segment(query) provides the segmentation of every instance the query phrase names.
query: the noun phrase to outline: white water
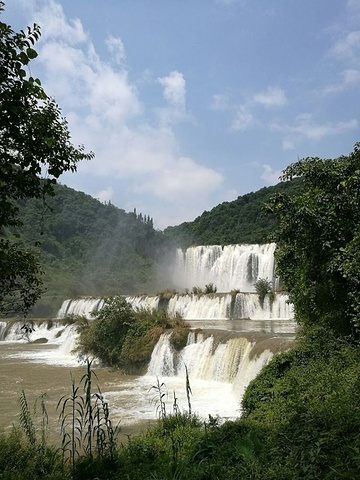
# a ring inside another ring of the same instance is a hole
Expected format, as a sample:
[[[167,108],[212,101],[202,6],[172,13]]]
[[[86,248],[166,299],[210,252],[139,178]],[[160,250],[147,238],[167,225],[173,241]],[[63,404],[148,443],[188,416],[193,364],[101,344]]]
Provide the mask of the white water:
[[[258,338],[264,342],[260,348],[252,333],[250,340],[249,335],[238,333],[230,334],[224,331],[196,333],[194,331],[189,334],[187,345],[179,352],[174,351],[170,343],[170,334],[163,334],[154,349],[146,375],[136,378],[129,376],[126,381],[123,377],[119,386],[115,380],[113,387],[107,385],[106,396],[110,404],[111,411],[124,425],[157,418],[156,406],[151,400],[155,398],[155,404],[158,397],[152,386],[156,385],[157,379],[166,385],[162,388],[169,394],[167,398],[167,410],[171,413],[174,391],[181,410],[187,409],[185,364],[187,366],[193,395],[191,399],[192,411],[206,419],[208,414],[217,415],[225,419],[239,416],[240,400],[247,385],[270,359],[274,352],[288,347],[289,337],[271,336],[263,341],[263,335]],[[6,354],[8,361],[19,359],[25,369],[27,362],[58,367],[72,368],[81,365],[73,350],[76,345],[77,332],[72,325],[62,325],[56,322],[50,324],[50,329],[44,322],[26,337],[21,336],[21,323],[13,324],[6,332],[7,336],[1,344],[10,346],[15,341],[23,347],[15,352],[10,349]],[[39,338],[46,338],[49,343],[36,345],[23,342],[31,342]]]
[[[44,322],[40,324],[26,323],[33,329],[27,332],[22,328],[25,323],[21,322],[12,323],[10,328],[6,328],[6,322],[2,332],[1,341],[11,343],[15,343],[30,344],[41,339],[41,344],[47,345],[44,349],[39,348],[36,352],[32,351],[28,352],[25,346],[23,352],[12,355],[13,358],[24,358],[36,363],[45,363],[55,365],[70,366],[77,366],[83,363],[76,356],[73,352],[76,346],[76,340],[78,335],[76,329],[73,325],[65,325],[58,322]],[[47,346],[52,346],[57,347],[49,349]]]
[[[252,341],[245,337],[229,338],[224,341],[218,341],[214,335],[205,335],[201,333],[190,332],[187,344],[178,355],[171,346],[170,339],[171,333],[163,334],[159,340],[154,350],[148,368],[147,375],[163,377],[172,377],[176,376],[185,377],[185,366],[187,367],[190,377],[193,379],[231,383],[237,378],[240,366],[244,369],[243,365],[247,366],[246,370],[250,370],[247,374],[249,381],[253,378],[251,364],[249,357],[256,342]],[[267,350],[261,361],[262,366],[266,364],[272,356],[271,350]]]
[[[262,307],[257,294],[245,293],[241,293],[236,295],[233,318],[240,319],[265,320],[294,319],[294,314],[293,305],[288,302],[288,295],[283,293],[275,294],[274,302],[271,302],[268,295],[265,297],[263,305]]]
[[[93,318],[92,313],[102,308],[104,300],[100,298],[87,297],[79,299],[68,299],[64,301],[58,313],[57,318],[61,319],[67,316],[83,316],[89,319]]]
[[[134,310],[140,310],[144,309],[157,310],[158,308],[160,299],[159,296],[151,296],[143,295],[141,296],[128,296],[127,295],[126,300],[130,303]]]
[[[272,303],[267,296],[262,307],[259,301],[258,295],[253,293],[239,293],[236,295],[233,312],[231,310],[232,294],[203,294],[199,295],[193,294],[177,294],[170,298],[167,306],[162,303],[161,308],[165,308],[170,317],[178,313],[186,320],[203,320],[230,319],[271,320],[288,320],[294,318],[293,306],[288,303],[288,296],[285,294],[275,294],[275,298]],[[94,304],[98,310],[104,302],[100,299],[93,299],[83,298],[74,300],[65,300],[61,308],[58,313],[58,318],[61,319],[64,311],[68,315],[78,315],[82,311],[82,315],[89,319],[93,318]],[[146,309],[157,310],[160,304],[160,300],[159,296],[137,296],[125,297],[135,310]]]
[[[272,304],[267,296],[262,306],[255,292],[254,284],[260,278],[267,278],[276,288],[278,281],[275,277],[275,265],[274,252],[277,245],[273,243],[262,245],[252,245],[206,246],[190,247],[184,252],[179,248],[176,253],[175,265],[171,266],[174,283],[181,289],[191,289],[195,286],[202,288],[206,285],[212,283],[220,293],[214,294],[176,294],[167,302],[158,295],[127,296],[126,299],[136,310],[143,309],[157,310],[164,307],[171,317],[178,313],[186,320],[244,319],[259,320],[293,319],[293,308],[288,302],[287,294],[276,294]],[[66,299],[58,313],[58,318],[63,318],[67,315],[82,315],[89,319],[93,318],[92,312],[102,307],[104,300],[99,298]],[[234,300],[230,293],[225,292],[239,291]]]
[[[108,379],[105,390],[111,413],[124,425],[156,418],[156,391],[150,387],[157,385],[157,381],[165,384],[162,388],[168,392],[167,411],[171,412],[174,394],[181,409],[187,409],[185,364],[188,370],[191,388],[193,393],[191,398],[192,410],[205,419],[209,414],[223,418],[233,418],[239,415],[240,401],[247,385],[269,361],[274,353],[289,347],[292,341],[287,333],[294,333],[293,311],[284,294],[277,294],[271,305],[267,297],[262,307],[257,295],[253,293],[256,280],[266,278],[276,284],[274,254],[275,245],[244,245],[193,247],[184,252],[178,251],[174,273],[174,283],[181,288],[203,287],[212,282],[222,292],[241,289],[234,299],[230,293],[220,293],[207,295],[175,295],[167,302],[156,296],[137,296],[125,297],[135,309],[153,309],[166,308],[170,316],[178,313],[190,322],[193,329],[202,328],[202,333],[190,332],[186,347],[179,352],[172,350],[169,334],[162,335],[154,349],[146,376],[122,376],[119,372],[109,372],[100,369]],[[0,359],[3,370],[7,373],[7,366],[16,365],[13,376],[19,367],[23,372],[21,378],[26,379],[26,369],[35,363],[42,370],[44,377],[51,369],[51,377],[46,380],[48,384],[58,372],[68,368],[78,371],[79,361],[73,351],[76,346],[77,334],[73,326],[57,322],[35,325],[35,330],[26,332],[22,329],[23,323],[14,324],[8,329],[5,322],[0,322]],[[71,315],[93,318],[93,312],[102,308],[105,299],[97,298],[66,299],[58,313],[58,319]],[[20,385],[12,385],[12,377],[5,373],[2,378],[3,388],[6,393],[3,404],[9,404],[9,394],[18,393]],[[69,391],[66,386],[57,385],[62,391],[61,395]],[[48,343],[38,344],[30,343],[45,338]],[[5,380],[9,383],[5,391]]]
[[[220,245],[190,247],[184,253],[181,249],[177,249],[175,264],[172,269],[174,285],[178,288],[191,290],[194,286],[203,287],[207,284],[212,283],[216,286],[218,292],[229,292],[236,289],[247,292],[254,292],[254,283],[260,278],[266,278],[276,286],[274,253],[276,245],[272,243],[261,245],[238,245],[218,246]]]
[[[192,319],[197,319],[201,320],[204,319],[223,319],[230,318],[231,308],[231,295],[201,295],[187,294],[185,295],[176,295],[171,298],[168,305],[167,312],[170,316],[175,316],[176,313],[180,314],[185,320]]]

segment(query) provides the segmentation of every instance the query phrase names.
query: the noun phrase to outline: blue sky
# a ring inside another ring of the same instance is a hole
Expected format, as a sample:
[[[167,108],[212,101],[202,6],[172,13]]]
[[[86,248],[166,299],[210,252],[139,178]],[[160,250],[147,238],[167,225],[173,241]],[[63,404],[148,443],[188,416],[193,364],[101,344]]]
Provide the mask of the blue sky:
[[[96,152],[94,161],[80,163],[76,174],[66,174],[59,179],[62,183],[131,212],[134,208],[154,218],[155,226],[160,229],[190,220],[220,203],[277,182],[282,169],[299,158],[310,156],[333,158],[352,151],[354,144],[359,141],[360,37],[360,0],[105,0],[7,0],[2,19],[18,30],[35,22],[42,27],[42,38],[36,46],[39,56],[31,66],[32,75],[40,78],[47,93],[55,97],[68,121],[73,142]]]

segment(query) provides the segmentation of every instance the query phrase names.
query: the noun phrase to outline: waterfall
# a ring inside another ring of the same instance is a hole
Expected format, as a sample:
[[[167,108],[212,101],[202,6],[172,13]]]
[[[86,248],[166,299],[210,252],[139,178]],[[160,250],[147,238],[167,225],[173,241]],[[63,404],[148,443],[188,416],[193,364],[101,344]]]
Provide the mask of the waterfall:
[[[23,329],[24,321],[18,322],[0,322],[0,341],[4,344],[13,343],[24,344],[24,350],[20,353],[8,355],[11,357],[20,357],[36,363],[44,363],[56,365],[77,366],[82,363],[73,352],[76,345],[78,334],[75,325],[56,322],[50,320],[39,323],[37,322],[26,322],[27,330]],[[35,349],[29,347],[37,347]]]
[[[183,318],[188,320],[193,319],[225,319],[230,318],[231,310],[231,295],[227,294],[228,295],[201,295],[188,294],[184,295],[174,295],[169,301],[167,312],[170,316],[174,316],[176,313],[181,315]]]
[[[174,294],[169,298],[158,295],[134,295],[125,297],[135,310],[145,309],[156,310],[165,309],[169,315],[174,316],[177,312],[186,320],[216,320],[233,319],[272,320],[293,319],[293,308],[288,302],[287,294],[276,294],[272,303],[267,296],[261,306],[255,291],[254,283],[261,278],[265,278],[272,282],[275,288],[279,282],[275,275],[275,263],[274,252],[277,245],[273,243],[260,245],[235,245],[221,246],[217,245],[190,247],[185,252],[177,248],[174,263],[171,267],[172,281],[180,289],[191,290],[194,286],[202,288],[211,283],[217,288],[217,294]],[[88,297],[77,299],[68,299],[64,301],[58,313],[57,318],[63,318],[69,315],[77,315],[92,319],[94,311],[101,309],[105,299]]]
[[[268,294],[265,298],[262,306],[259,300],[258,295],[249,293],[240,293],[236,295],[233,313],[233,318],[239,319],[268,320],[292,319],[294,316],[293,305],[289,303],[287,294],[276,294],[274,300],[271,302]]]
[[[186,320],[224,320],[228,319],[271,320],[291,320],[294,316],[293,307],[288,301],[288,296],[282,293],[276,294],[272,302],[267,295],[262,306],[256,293],[238,293],[234,298],[230,293],[224,294],[175,294],[166,302],[160,303],[160,296],[131,296],[125,297],[135,310],[147,309],[154,310],[165,309],[169,316],[181,315]],[[84,298],[73,300],[68,299],[64,301],[58,313],[57,318],[62,318],[67,315],[82,315],[89,319],[93,319],[92,312],[101,308],[104,299]]]
[[[8,323],[6,322],[0,322],[0,340],[8,342],[32,343],[40,340],[44,343],[60,345],[64,343],[64,339],[70,337],[75,337],[77,336],[75,328],[71,325],[64,325],[64,323],[51,321],[44,321],[40,323],[36,322],[28,322],[20,321]],[[24,325],[28,327],[27,329],[23,329]]]
[[[275,353],[288,348],[292,341],[287,337],[276,337],[262,338],[260,344],[253,339],[241,335],[231,338],[223,333],[218,335],[213,332],[210,334],[189,332],[187,345],[178,353],[172,348],[170,338],[172,333],[166,333],[162,335],[153,351],[146,376],[156,376],[162,379],[172,377],[185,378],[185,367],[186,365],[191,383],[200,381],[217,382],[231,385],[232,394],[238,402],[241,398],[247,386],[270,360]]]
[[[139,296],[125,296],[126,300],[130,303],[134,310],[140,310],[144,309],[157,310],[159,306],[160,297],[158,296],[152,296],[143,295]]]
[[[58,320],[67,316],[83,316],[88,319],[93,318],[92,313],[102,308],[104,300],[100,298],[84,297],[86,298],[74,299],[68,299],[64,301],[57,315]]]
[[[184,251],[177,249],[175,263],[172,273],[172,281],[177,288],[191,289],[195,286],[201,287],[212,282],[217,288],[218,292],[229,292],[236,289],[247,292],[254,291],[254,283],[260,278],[266,278],[276,286],[274,253],[276,245],[273,243],[261,245],[238,245],[218,246],[220,245],[191,247]]]

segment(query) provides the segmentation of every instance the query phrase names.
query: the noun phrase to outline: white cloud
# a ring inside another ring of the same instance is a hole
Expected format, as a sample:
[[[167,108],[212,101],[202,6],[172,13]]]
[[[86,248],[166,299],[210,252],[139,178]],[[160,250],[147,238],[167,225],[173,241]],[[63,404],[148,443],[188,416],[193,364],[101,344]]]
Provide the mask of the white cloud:
[[[267,184],[272,185],[279,183],[279,179],[281,175],[281,170],[274,170],[271,166],[267,164],[263,164],[262,167],[264,171],[263,172],[261,176],[261,179],[265,181]]]
[[[247,97],[242,105],[236,106],[231,105],[227,95],[221,94],[213,95],[211,106],[213,110],[221,111],[219,110],[235,110],[235,116],[232,122],[231,129],[237,131],[243,131],[256,126],[263,125],[265,122],[260,117],[265,115],[264,111],[259,112],[259,108],[255,108],[259,105],[267,110],[283,106],[287,104],[287,98],[284,90],[277,87],[273,87],[269,86],[264,92],[260,92]]]
[[[106,44],[111,54],[114,61],[118,64],[120,64],[125,60],[126,56],[125,48],[124,44],[121,39],[122,38],[111,36],[113,35],[109,35],[106,40]]]
[[[102,202],[107,202],[111,200],[113,196],[114,192],[112,187],[105,188],[107,189],[102,190],[93,196]]]
[[[149,191],[156,194],[156,196],[165,200],[173,201],[180,197],[197,201],[199,197],[206,195],[221,185],[223,178],[221,174],[211,169],[195,163],[191,158],[181,157],[172,163],[168,162],[165,168],[161,172],[156,172],[156,176],[148,176],[148,181],[143,182],[137,188],[138,192]]]
[[[246,130],[250,128],[255,124],[255,120],[253,115],[248,109],[246,106],[241,106],[237,111],[234,119],[232,125],[232,129],[236,131],[242,131]]]
[[[355,69],[346,69],[341,74],[342,78],[341,82],[335,83],[326,87],[321,90],[321,93],[324,95],[341,92],[360,83],[360,71]]]
[[[214,94],[211,101],[210,108],[213,110],[221,111],[225,111],[229,109],[229,99],[227,95],[225,94]]]
[[[295,125],[273,123],[270,127],[272,130],[281,132],[285,134],[283,145],[284,149],[291,149],[295,148],[296,144],[304,138],[309,140],[318,141],[327,136],[340,134],[344,132],[358,128],[358,121],[354,119],[347,121],[320,123],[315,122],[311,114],[302,114],[297,116]]]
[[[259,93],[254,95],[253,100],[254,102],[259,104],[265,107],[265,108],[278,107],[284,106],[287,102],[287,99],[285,93],[282,89],[275,87],[271,87],[269,86],[265,92]]]
[[[186,83],[183,74],[177,71],[172,71],[167,77],[160,77],[156,80],[164,87],[163,95],[168,104],[168,107],[161,109],[160,114],[161,121],[163,125],[168,125],[177,121],[185,120],[186,116]]]
[[[331,52],[337,56],[342,57],[352,57],[355,55],[357,55],[360,48],[360,30],[355,31],[348,32],[345,37],[338,40],[332,48]]]
[[[186,104],[186,83],[182,73],[174,71],[156,80],[162,87],[167,106],[160,110],[160,124],[150,124],[145,120],[146,106],[141,103],[139,91],[129,79],[128,72],[124,63],[125,48],[120,38],[108,36],[105,42],[113,57],[114,63],[105,62],[98,55],[90,38],[85,32],[80,21],[67,19],[60,5],[52,0],[36,3],[42,6],[33,14],[37,22],[47,26],[38,48],[39,56],[37,67],[43,69],[39,75],[47,92],[55,97],[68,121],[74,144],[84,144],[87,151],[92,150],[96,156],[94,160],[79,164],[75,183],[82,189],[104,201],[111,199],[116,202],[117,189],[126,189],[130,203],[144,204],[148,212],[153,215],[156,210],[164,218],[156,223],[166,226],[165,221],[177,222],[192,218],[194,210],[198,214],[209,205],[209,196],[222,186],[223,176],[216,171],[199,164],[196,160],[179,154],[180,149],[174,132],[171,127],[174,122],[187,119]],[[90,178],[100,179],[96,188],[86,186]],[[111,184],[112,188],[105,186]]]
[[[59,39],[73,45],[85,42],[88,38],[83,28],[81,21],[77,18],[67,21],[62,6],[53,0],[48,0],[42,9],[37,10],[35,18],[37,23],[41,26],[42,38],[43,40],[47,40],[48,38]],[[37,2],[33,2],[33,9]]]

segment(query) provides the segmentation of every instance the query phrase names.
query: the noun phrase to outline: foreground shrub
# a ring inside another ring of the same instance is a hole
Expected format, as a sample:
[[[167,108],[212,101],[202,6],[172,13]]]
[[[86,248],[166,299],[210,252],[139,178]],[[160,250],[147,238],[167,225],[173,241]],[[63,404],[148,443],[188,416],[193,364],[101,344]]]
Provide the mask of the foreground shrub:
[[[37,444],[31,444],[22,432],[14,428],[8,435],[0,434],[0,479],[17,480],[41,479],[52,480],[64,480],[70,477],[63,468],[61,457],[60,453],[53,447],[48,447],[42,448]]]
[[[360,474],[360,379],[360,348],[337,338],[328,330],[318,328],[303,339],[298,346],[291,351],[276,356],[273,360],[248,387],[243,402],[245,421],[250,421],[254,427],[266,429],[266,454],[262,460],[267,479],[310,478],[332,479],[343,478],[359,478]]]

